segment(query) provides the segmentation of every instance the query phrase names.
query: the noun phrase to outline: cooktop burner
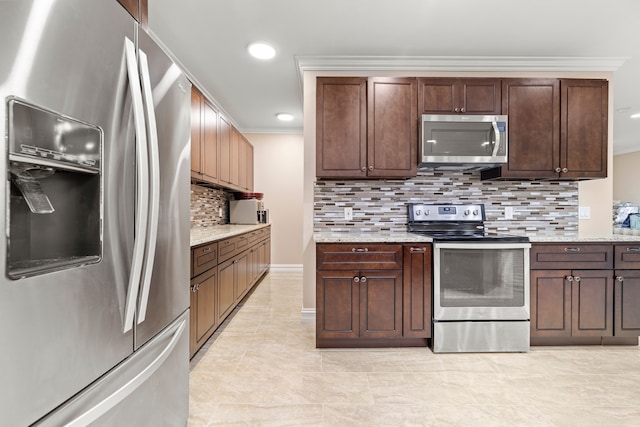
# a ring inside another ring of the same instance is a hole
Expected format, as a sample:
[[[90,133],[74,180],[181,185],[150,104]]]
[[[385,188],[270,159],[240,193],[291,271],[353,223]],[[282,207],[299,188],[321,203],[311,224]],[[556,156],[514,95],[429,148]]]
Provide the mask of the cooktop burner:
[[[408,204],[408,231],[433,238],[434,242],[455,241],[465,241],[476,242],[481,241],[519,242],[529,242],[528,237],[524,236],[496,233],[487,231],[484,226],[485,216],[484,204],[450,205]]]

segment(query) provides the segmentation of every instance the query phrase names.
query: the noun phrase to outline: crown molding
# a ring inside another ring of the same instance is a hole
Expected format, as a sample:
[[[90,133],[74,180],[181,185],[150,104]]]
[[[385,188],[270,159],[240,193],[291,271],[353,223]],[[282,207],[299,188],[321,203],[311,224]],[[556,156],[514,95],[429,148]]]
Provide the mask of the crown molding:
[[[506,56],[314,56],[296,55],[295,59],[299,80],[303,88],[304,71],[475,71],[603,71],[612,72],[620,68],[629,57],[528,57]]]

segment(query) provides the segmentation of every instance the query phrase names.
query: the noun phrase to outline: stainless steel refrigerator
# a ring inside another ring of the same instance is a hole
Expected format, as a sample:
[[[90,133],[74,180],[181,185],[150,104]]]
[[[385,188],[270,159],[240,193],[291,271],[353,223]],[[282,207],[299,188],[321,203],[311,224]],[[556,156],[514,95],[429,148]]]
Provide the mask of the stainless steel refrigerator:
[[[0,425],[185,426],[188,418],[189,194],[190,83],[181,71],[115,0],[0,0],[0,134],[4,139],[1,152],[0,171],[6,180],[0,187],[0,222],[5,231],[0,247]]]

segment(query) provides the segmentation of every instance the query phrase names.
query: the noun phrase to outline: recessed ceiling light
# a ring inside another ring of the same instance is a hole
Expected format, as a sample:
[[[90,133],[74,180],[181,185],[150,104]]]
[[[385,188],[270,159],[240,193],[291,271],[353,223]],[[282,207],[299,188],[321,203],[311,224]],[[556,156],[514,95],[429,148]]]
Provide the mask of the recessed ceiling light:
[[[270,59],[274,57],[276,52],[274,48],[266,43],[261,42],[257,42],[249,45],[248,50],[251,55],[256,58],[265,60]]]
[[[278,113],[276,116],[279,120],[284,121],[292,121],[294,116],[288,113]]]
[[[640,113],[635,113],[637,114],[632,114],[630,117],[630,118],[635,119],[636,119],[640,118]]]

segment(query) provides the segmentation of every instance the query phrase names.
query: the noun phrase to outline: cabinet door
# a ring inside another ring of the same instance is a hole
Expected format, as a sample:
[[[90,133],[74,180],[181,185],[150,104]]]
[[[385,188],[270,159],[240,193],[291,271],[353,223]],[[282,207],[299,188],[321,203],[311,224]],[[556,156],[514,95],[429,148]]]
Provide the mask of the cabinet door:
[[[246,251],[234,258],[235,277],[236,281],[234,291],[235,301],[237,302],[241,300],[247,292],[249,288],[250,279],[249,264],[249,251]]]
[[[558,177],[556,170],[560,165],[560,85],[558,79],[509,79],[502,82],[502,113],[508,115],[508,164],[501,167],[501,176],[506,177],[541,178],[551,178]]]
[[[571,275],[575,278],[572,282],[572,336],[613,336],[613,275],[611,270],[574,270]]]
[[[456,89],[457,79],[445,78],[418,78],[419,92],[419,108],[420,114],[450,114],[455,113],[455,109],[459,108]]]
[[[190,359],[197,352],[198,348],[196,335],[197,315],[197,286],[192,284],[190,287],[190,330],[189,328],[190,336],[190,345],[189,343]]]
[[[364,338],[396,338],[402,336],[402,270],[371,270],[361,272],[359,283],[360,315],[360,336]]]
[[[216,110],[205,101],[203,104],[203,112],[202,137],[202,150],[203,158],[202,160],[203,168],[202,172],[206,181],[214,183],[218,183],[218,115]]]
[[[431,268],[432,264],[431,253],[431,247],[428,245],[413,245],[404,247],[403,261],[403,336],[414,338],[431,338],[431,295],[432,285],[431,281],[432,273]]]
[[[248,143],[244,137],[239,133],[238,148],[238,186],[242,189],[247,190],[247,148]]]
[[[207,272],[207,278],[197,284],[197,302],[195,308],[197,315],[197,319],[195,327],[198,346],[209,337],[217,324],[216,307],[216,289],[217,277],[216,270],[214,267],[210,276]]]
[[[572,274],[570,270],[531,270],[530,276],[531,294],[530,303],[531,307],[530,324],[531,337],[558,337],[571,335],[571,287],[566,278]]]
[[[230,152],[229,165],[230,184],[237,187],[239,186],[239,157],[240,135],[239,131],[235,127],[231,126]]]
[[[201,155],[202,151],[201,133],[202,119],[202,114],[203,96],[193,85],[191,93],[191,168],[192,176],[201,177],[202,175],[202,159]]]
[[[560,83],[561,91],[561,158],[562,178],[603,178],[607,176],[608,122],[608,82],[604,80],[562,79]]]
[[[218,142],[220,146],[219,151],[219,179],[221,183],[229,184],[231,181],[230,169],[231,155],[231,127],[228,121],[220,113],[219,118],[219,140]]]
[[[502,107],[501,104],[501,79],[477,79],[466,79],[461,81],[458,87],[458,94],[460,113],[473,114],[501,114]]]
[[[247,190],[251,193],[254,189],[254,148],[252,144],[247,141],[247,151],[246,155],[247,173]]]
[[[367,95],[368,99],[367,118],[368,127],[367,138],[367,175],[373,177],[415,177],[417,173],[417,148],[418,144],[417,133],[418,126],[417,103],[417,80],[413,78],[369,78]]]
[[[366,140],[367,136],[366,113],[366,78],[317,78],[316,107],[316,177],[345,177],[362,178],[366,176]]]
[[[614,336],[640,336],[640,271],[636,270],[616,270],[616,280],[614,290]]]
[[[354,278],[359,277],[357,271],[318,271],[316,275],[316,328],[317,338],[357,338],[360,333],[360,320],[359,287]]]
[[[223,263],[218,266],[218,279],[217,302],[217,312],[219,325],[231,312],[235,305],[234,291],[235,277],[235,270],[233,261],[232,259]]]

